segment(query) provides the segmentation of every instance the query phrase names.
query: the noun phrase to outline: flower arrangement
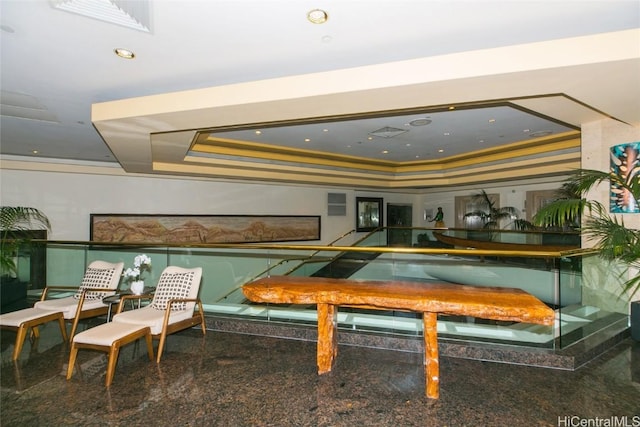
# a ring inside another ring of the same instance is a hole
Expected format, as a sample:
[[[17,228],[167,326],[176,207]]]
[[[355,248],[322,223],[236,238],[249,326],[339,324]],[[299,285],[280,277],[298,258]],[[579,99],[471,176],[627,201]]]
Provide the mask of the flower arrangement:
[[[145,254],[141,254],[134,257],[133,268],[127,268],[122,274],[124,278],[124,282],[130,284],[131,290],[135,293],[141,293],[144,286],[142,275],[145,271],[151,272],[151,258]]]

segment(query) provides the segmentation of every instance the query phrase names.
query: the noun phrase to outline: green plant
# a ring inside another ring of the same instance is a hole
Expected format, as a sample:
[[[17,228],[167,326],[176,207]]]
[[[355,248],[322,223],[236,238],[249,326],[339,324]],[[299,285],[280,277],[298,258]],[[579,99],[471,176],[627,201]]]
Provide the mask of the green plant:
[[[51,229],[50,223],[46,215],[36,208],[28,207],[22,207],[0,206],[0,231],[1,235],[0,244],[0,271],[8,273],[17,273],[17,267],[15,257],[20,246],[25,243],[29,239],[17,238],[16,233],[32,229],[33,227]]]
[[[485,190],[480,190],[482,192],[472,195],[472,200],[481,208],[467,213],[463,216],[466,218],[473,217],[479,217],[483,224],[483,228],[490,229],[499,229],[501,220],[510,219],[515,219],[514,224],[517,228],[525,228],[522,224],[524,220],[518,220],[518,209],[509,206],[497,208],[494,200],[487,194]]]
[[[540,225],[562,227],[568,224],[582,223],[581,231],[583,235],[595,241],[594,249],[598,251],[600,257],[609,261],[618,261],[626,266],[623,275],[631,269],[640,269],[640,230],[627,228],[622,217],[610,215],[607,208],[597,201],[589,200],[581,197],[597,184],[608,182],[619,191],[624,191],[636,201],[640,201],[640,179],[637,173],[626,174],[586,169],[578,169],[567,180],[563,185],[574,190],[574,197],[557,199],[540,209],[534,217],[534,223]],[[629,292],[631,298],[640,288],[640,274],[622,283],[624,292]]]

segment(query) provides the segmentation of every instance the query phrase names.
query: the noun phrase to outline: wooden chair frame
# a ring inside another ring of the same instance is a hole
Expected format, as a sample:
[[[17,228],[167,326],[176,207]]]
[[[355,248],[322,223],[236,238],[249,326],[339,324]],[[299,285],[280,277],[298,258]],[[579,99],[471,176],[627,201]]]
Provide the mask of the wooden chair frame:
[[[105,292],[105,288],[84,288],[81,292],[74,318],[72,319],[64,319],[71,324],[71,330],[69,336],[69,343],[75,334],[80,320],[99,316],[107,314],[109,306],[99,307],[91,309],[82,310],[86,295],[86,293],[92,291]],[[56,291],[78,292],[79,288],[77,287],[61,286],[48,286],[44,288],[40,301],[45,301],[49,291]],[[107,290],[107,292],[114,292],[116,291]]]
[[[173,299],[168,301],[164,314],[162,330],[160,334],[152,334],[152,338],[159,340],[156,359],[156,363],[160,363],[161,358],[166,341],[167,334],[168,335],[200,324],[204,336],[206,333],[206,325],[202,303],[199,298],[191,299],[183,298]],[[194,314],[189,318],[173,323],[169,323],[172,305],[179,303],[187,303],[194,302],[197,306],[197,311],[194,306]],[[129,299],[140,299],[144,297],[147,299],[152,299],[154,295],[147,295],[143,296],[137,295],[124,295],[120,302],[116,314],[122,313],[125,302]]]

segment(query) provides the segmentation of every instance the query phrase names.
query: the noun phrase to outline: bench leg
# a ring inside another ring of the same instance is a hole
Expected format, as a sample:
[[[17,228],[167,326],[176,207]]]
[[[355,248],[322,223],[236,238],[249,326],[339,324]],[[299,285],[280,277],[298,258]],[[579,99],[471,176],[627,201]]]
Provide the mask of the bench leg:
[[[106,375],[105,383],[106,387],[110,387],[111,383],[112,383],[119,354],[120,343],[117,342],[112,344],[109,350],[108,361]]]
[[[19,356],[24,344],[26,337],[27,331],[29,327],[23,324],[18,327],[16,337],[13,354],[12,355],[12,360],[14,361],[18,360]]]
[[[322,374],[330,372],[337,354],[338,349],[337,342],[337,310],[335,305],[327,304],[317,304],[318,322],[317,360],[318,369],[318,373]]]
[[[424,342],[425,346],[424,353],[425,381],[426,387],[426,397],[434,399],[438,399],[439,395],[439,364],[438,353],[437,330],[437,313],[424,312],[423,316]]]

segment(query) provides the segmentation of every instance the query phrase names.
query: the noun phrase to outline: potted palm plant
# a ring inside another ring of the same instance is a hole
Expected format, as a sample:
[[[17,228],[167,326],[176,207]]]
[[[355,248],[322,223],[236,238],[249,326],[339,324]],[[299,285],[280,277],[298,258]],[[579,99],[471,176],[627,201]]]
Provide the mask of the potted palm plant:
[[[534,223],[539,225],[561,227],[574,224],[582,224],[580,229],[583,235],[594,242],[594,248],[604,260],[620,263],[624,267],[621,275],[622,287],[622,294],[627,296],[631,300],[640,288],[640,275],[636,273],[640,268],[640,230],[632,229],[625,226],[623,217],[609,214],[609,208],[596,201],[577,196],[560,198],[541,208],[534,217]],[[640,199],[640,178],[638,174],[624,168],[624,170],[606,172],[588,169],[577,169],[565,182],[565,187],[573,189],[575,195],[583,195],[599,183],[608,182],[617,193],[628,200],[624,203],[636,204]],[[632,335],[636,341],[640,339],[640,301],[631,301]],[[630,279],[629,272],[636,272]]]
[[[491,230],[499,229],[500,225],[503,220],[513,220],[514,227],[519,230],[534,228],[526,221],[518,218],[518,209],[510,206],[501,207],[497,207],[495,201],[487,194],[485,190],[482,190],[478,193],[473,195],[472,198],[476,205],[476,209],[464,215],[465,219],[470,218],[474,218],[479,219],[482,225],[482,231],[468,231],[467,235],[469,239],[490,241],[494,240],[494,234]]]
[[[22,300],[26,302],[27,284],[22,282],[16,277],[18,273],[18,266],[17,261],[20,250],[29,239],[30,230],[51,229],[50,223],[46,215],[36,208],[26,207],[0,206],[0,279],[2,303],[2,312],[13,304]]]

